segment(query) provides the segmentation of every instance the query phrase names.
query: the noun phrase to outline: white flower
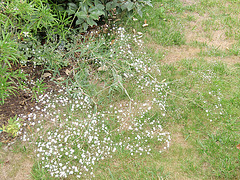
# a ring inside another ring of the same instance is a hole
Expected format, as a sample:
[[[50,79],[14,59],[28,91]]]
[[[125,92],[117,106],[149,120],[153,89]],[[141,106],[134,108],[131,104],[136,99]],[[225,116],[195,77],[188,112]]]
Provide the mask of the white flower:
[[[22,32],[24,35],[24,37],[29,37],[29,32]]]

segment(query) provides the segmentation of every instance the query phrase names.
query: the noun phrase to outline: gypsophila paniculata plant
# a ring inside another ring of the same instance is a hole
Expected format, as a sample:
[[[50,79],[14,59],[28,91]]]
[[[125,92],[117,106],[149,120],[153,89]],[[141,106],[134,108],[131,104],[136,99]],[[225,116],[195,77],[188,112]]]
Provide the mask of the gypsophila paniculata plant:
[[[99,162],[112,157],[115,153],[123,151],[127,153],[131,156],[142,155],[149,155],[154,151],[160,152],[165,149],[169,148],[171,139],[169,132],[165,132],[162,127],[160,121],[166,116],[167,98],[168,85],[165,83],[160,83],[146,73],[150,70],[149,66],[150,60],[146,59],[146,54],[136,55],[131,48],[131,43],[135,43],[142,48],[142,42],[139,36],[134,35],[132,38],[123,28],[116,28],[115,41],[115,45],[111,43],[109,57],[113,59],[112,63],[109,59],[99,57],[92,53],[92,59],[97,62],[99,68],[105,65],[105,73],[112,73],[112,69],[116,68],[115,73],[121,80],[120,84],[125,93],[128,93],[124,86],[124,81],[128,79],[134,80],[138,89],[147,91],[152,94],[152,98],[143,102],[137,97],[133,98],[128,94],[128,100],[124,103],[111,105],[104,110],[98,109],[92,98],[79,86],[68,88],[60,87],[58,94],[49,93],[39,96],[39,102],[43,104],[45,108],[35,107],[36,110],[42,112],[39,116],[34,113],[20,116],[25,119],[32,123],[29,125],[34,125],[38,134],[36,145],[37,146],[36,153],[42,167],[48,171],[53,177],[64,178],[74,176],[78,178],[89,176],[94,176],[95,165]],[[161,117],[155,117],[150,115],[155,107],[160,108],[162,113]],[[31,135],[26,131],[22,131],[22,141],[31,141]],[[159,142],[158,147],[152,147],[148,144],[153,141]],[[116,63],[120,58],[122,62],[120,65]],[[128,69],[128,71],[123,71],[120,67]],[[122,47],[118,50],[118,45]],[[28,125],[25,122],[23,126]]]

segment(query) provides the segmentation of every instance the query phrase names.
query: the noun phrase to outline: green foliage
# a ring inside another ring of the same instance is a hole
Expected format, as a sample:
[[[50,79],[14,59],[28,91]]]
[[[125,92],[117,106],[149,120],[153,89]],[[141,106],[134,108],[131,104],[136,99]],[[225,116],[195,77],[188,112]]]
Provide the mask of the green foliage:
[[[17,90],[16,89],[13,85],[12,87],[13,82],[9,81],[8,81],[10,76],[12,75],[9,73],[7,73],[7,70],[2,68],[1,67],[0,76],[0,95],[1,101],[0,99],[0,104],[3,104],[5,99],[11,94],[15,94],[13,93]]]
[[[10,1],[6,0],[8,1],[2,3],[3,14],[1,20],[3,23],[6,22],[5,28],[9,27],[8,28],[8,31],[11,31],[15,33],[33,31],[31,32],[37,33],[37,31],[40,31],[44,29],[50,30],[53,26],[55,20],[54,14],[52,14],[51,9],[44,5],[42,1],[37,1],[29,2],[25,0],[21,1],[16,0]]]
[[[95,26],[102,16],[106,20],[109,16],[116,15],[122,15],[126,13],[132,13],[135,9],[138,14],[142,14],[141,10],[144,5],[151,5],[150,0],[139,0],[135,1],[131,0],[126,1],[106,0],[75,0],[69,1],[55,0],[5,0],[0,3],[0,26],[2,31],[0,33],[0,49],[1,79],[1,85],[0,93],[1,103],[4,103],[4,99],[18,90],[13,79],[17,80],[21,77],[13,76],[11,69],[11,65],[19,63],[25,65],[28,63],[35,65],[42,65],[50,71],[56,71],[63,66],[68,66],[70,58],[65,58],[65,54],[72,51],[71,48],[68,48],[68,43],[77,37],[70,35],[74,26],[77,32],[82,32],[87,30],[89,26]],[[36,96],[36,89],[33,89],[34,98]]]
[[[16,137],[19,131],[21,126],[21,122],[22,120],[17,118],[17,114],[14,118],[10,118],[8,121],[8,125],[4,126],[6,125],[2,125],[2,129],[1,127],[0,130],[9,134],[13,137]]]
[[[76,0],[69,3],[67,9],[68,15],[73,15],[77,18],[76,23],[83,31],[86,31],[89,25],[90,26],[97,25],[97,23],[101,16],[102,16],[106,19],[110,16],[114,14],[120,15],[126,12],[131,13],[135,10],[136,10],[139,15],[142,16],[142,12],[141,10],[144,5],[149,5],[151,6],[150,0],[136,0],[138,1],[128,0],[129,1],[121,0],[120,1],[114,0],[107,1],[101,0],[103,1],[95,0],[86,0],[84,1],[80,0]],[[62,10],[64,7],[60,5]]]
[[[45,89],[46,91],[47,87],[45,87],[45,83],[43,83],[43,80],[39,80],[39,78],[36,82],[35,86],[33,87],[32,88],[32,94],[33,94],[32,98],[35,98],[37,100],[38,95],[37,97],[37,95],[44,92]]]
[[[35,162],[32,168],[32,174],[31,172],[32,178],[32,179],[37,180],[41,179],[44,180],[52,180],[56,178],[51,177],[51,175],[46,171],[48,170],[46,170],[42,167],[41,166],[39,163],[40,162]]]
[[[145,14],[141,17],[136,14],[133,16],[138,20],[131,22],[130,23],[130,27],[132,27],[137,31],[144,33],[146,32],[149,36],[145,36],[145,40],[152,43],[153,42],[157,44],[166,46],[179,45],[185,44],[186,42],[185,36],[183,32],[184,32],[184,28],[182,25],[182,20],[176,16],[172,15],[174,14],[178,11],[182,11],[182,8],[178,1],[168,0],[163,0],[159,1],[153,1],[153,7],[148,6],[143,10],[145,10]],[[148,28],[143,28],[142,23],[146,20],[147,24],[148,24]]]
[[[9,96],[12,94],[14,94],[18,91],[17,90],[22,88],[23,80],[26,80],[26,74],[22,73],[21,70],[11,71],[8,70],[7,67],[1,67],[0,70],[0,104],[4,104],[4,100]],[[16,87],[16,81],[18,84]],[[17,87],[18,86],[18,89]]]
[[[22,88],[23,80],[26,80],[26,76],[21,70],[12,70],[12,66],[19,66],[18,63],[25,65],[30,62],[34,65],[40,65],[45,64],[48,68],[57,69],[67,63],[62,63],[62,55],[58,53],[54,53],[55,47],[57,44],[55,31],[64,38],[66,33],[65,23],[69,23],[69,18],[66,17],[66,13],[59,15],[60,19],[56,19],[56,16],[47,4],[47,1],[35,0],[31,2],[24,0],[20,1],[16,0],[11,1],[7,0],[0,3],[0,29],[1,27],[0,36],[0,99],[0,103],[3,104],[5,99],[11,94],[15,95],[18,90]],[[46,33],[47,31],[49,43],[44,46],[41,44],[45,37],[40,33]],[[36,97],[36,92],[40,92],[41,90],[35,88],[33,91],[34,97]],[[43,88],[39,83],[39,87]]]
[[[24,79],[26,78],[24,74],[19,71],[21,70],[14,71],[8,70],[13,66],[11,65],[16,64],[18,63],[18,59],[22,56],[19,54],[18,47],[17,43],[11,38],[13,34],[2,31],[0,38],[0,104],[4,104],[4,99],[10,95],[15,93],[17,90],[16,86],[14,86],[15,82],[14,83],[14,79],[18,81],[20,79]]]
[[[77,4],[71,3],[67,4],[69,5],[68,14],[70,15],[74,14],[77,18],[76,25],[80,25],[80,28],[81,26],[83,30],[87,30],[88,26],[90,26],[97,25],[96,20],[99,20],[100,15],[104,15],[104,7],[99,1],[95,0],[93,5],[91,1],[87,1],[79,2],[79,7]]]
[[[151,1],[152,0],[135,0],[137,1],[129,0],[126,1],[124,0],[116,1],[118,0],[114,0],[112,1],[111,1],[107,3],[106,4],[106,10],[109,11],[110,11],[116,8],[117,12],[120,13],[124,11],[130,12],[130,14],[133,10],[137,10],[136,11],[140,16],[142,16],[142,7],[145,5],[152,6]]]
[[[237,136],[238,137],[240,136],[236,135],[237,133],[232,130],[228,130],[228,129],[229,128],[225,127],[219,130],[218,130],[214,133],[208,133],[206,139],[203,140],[199,142],[199,151],[205,161],[209,162],[209,165],[210,163],[212,169],[214,169],[213,173],[215,177],[219,178],[230,179],[234,179],[236,174],[233,172],[238,170],[239,168],[238,162],[240,158],[239,156],[233,154],[238,154],[238,149],[235,147],[238,142]],[[232,152],[232,154],[227,153],[225,152]],[[211,158],[214,157],[216,158]]]
[[[18,53],[17,47],[17,43],[13,41],[10,37],[11,35],[10,33],[6,33],[2,31],[0,39],[0,64],[4,67],[6,66],[11,67],[11,63],[17,63],[18,61],[19,54]]]

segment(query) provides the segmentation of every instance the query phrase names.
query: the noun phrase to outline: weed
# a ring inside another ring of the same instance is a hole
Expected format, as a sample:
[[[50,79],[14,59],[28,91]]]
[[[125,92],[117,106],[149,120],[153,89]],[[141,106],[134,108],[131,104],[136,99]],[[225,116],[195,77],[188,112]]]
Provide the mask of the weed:
[[[21,123],[22,119],[18,118],[17,115],[13,118],[11,118],[8,120],[8,124],[6,126],[4,125],[3,124],[1,130],[4,132],[8,133],[10,136],[15,137],[17,136],[20,130],[22,124]]]

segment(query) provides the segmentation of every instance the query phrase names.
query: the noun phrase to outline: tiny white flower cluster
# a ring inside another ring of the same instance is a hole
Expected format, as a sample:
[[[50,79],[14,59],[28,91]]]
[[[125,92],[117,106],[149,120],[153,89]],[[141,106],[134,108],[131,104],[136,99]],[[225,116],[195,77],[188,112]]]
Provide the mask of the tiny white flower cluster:
[[[153,140],[159,141],[159,146],[165,144],[160,142],[165,142],[166,144],[165,149],[169,148],[170,144],[171,137],[169,132],[163,132],[163,130],[159,120],[152,118],[147,117],[147,113],[149,113],[152,108],[150,100],[145,103],[135,102],[131,105],[128,103],[123,104],[119,104],[115,107],[111,106],[111,110],[103,113],[110,114],[115,114],[117,121],[120,125],[116,130],[118,133],[118,137],[120,142],[115,145],[123,149],[130,151],[130,155],[134,155],[137,154],[141,155],[144,153],[149,154],[153,148],[149,146],[149,142]]]
[[[43,158],[41,164],[44,167],[50,172],[52,176],[57,177],[65,177],[65,178],[69,175],[76,175],[77,178],[88,172],[92,172],[94,163],[98,161],[111,156],[111,152],[115,151],[113,147],[113,143],[110,137],[107,127],[103,124],[99,126],[102,120],[98,118],[99,117],[91,113],[90,118],[82,119],[75,119],[70,122],[72,123],[66,123],[62,126],[52,131],[47,132],[47,136],[39,138],[39,142],[36,143],[38,147],[37,152],[38,157]]]
[[[93,171],[93,167],[96,162],[107,158],[111,158],[113,153],[118,149],[124,149],[132,155],[137,154],[142,155],[143,153],[150,154],[153,148],[149,144],[149,140],[154,139],[157,141],[166,143],[165,149],[169,147],[170,140],[170,134],[162,132],[163,131],[159,120],[157,120],[145,117],[145,114],[151,110],[152,106],[150,101],[141,104],[140,102],[133,102],[132,106],[128,103],[117,106],[111,106],[109,111],[106,111],[94,113],[92,110],[91,102],[89,98],[81,93],[81,91],[72,98],[68,97],[63,87],[59,92],[63,94],[59,96],[51,93],[40,96],[39,101],[46,105],[41,111],[44,115],[41,119],[48,119],[55,124],[55,128],[52,128],[45,134],[40,135],[36,143],[37,147],[37,155],[41,160],[41,164],[45,169],[49,171],[52,176],[57,177],[66,177],[70,175],[75,175],[79,177]],[[114,131],[110,131],[108,123],[112,119],[112,115],[116,116],[119,125]],[[36,130],[40,133],[45,131],[46,127],[42,126],[43,122],[40,119],[38,122],[39,128]],[[27,116],[29,121],[38,119],[36,114],[32,113]],[[128,131],[129,137],[122,133],[124,129]],[[114,141],[114,136],[118,136],[118,142]],[[23,136],[23,140],[27,140],[26,135]],[[145,84],[146,89],[149,86]]]
[[[141,104],[137,102],[133,103],[132,110],[130,110],[130,104],[121,105],[122,109],[118,107],[118,110],[115,105],[108,111],[94,113],[91,109],[90,103],[87,99],[87,97],[82,96],[74,100],[69,98],[64,100],[64,104],[59,103],[62,98],[61,96],[59,97],[55,97],[45,111],[51,111],[44,118],[51,117],[49,120],[55,123],[55,128],[50,128],[48,132],[39,136],[37,143],[37,155],[41,160],[41,164],[45,169],[49,171],[52,176],[65,178],[70,175],[74,175],[77,177],[81,177],[90,173],[93,173],[93,167],[96,162],[112,157],[113,153],[118,149],[123,149],[133,155],[137,154],[141,155],[145,153],[149,155],[154,147],[149,146],[149,141],[155,139],[155,141],[159,141],[159,146],[166,143],[166,146],[162,149],[168,149],[171,138],[170,139],[170,134],[163,131],[160,121],[153,118],[148,118],[144,115],[151,110],[150,102]],[[112,131],[109,122],[114,121],[113,115],[117,117],[117,121],[120,125]],[[76,106],[82,103],[88,105],[86,109],[75,109],[72,111],[72,106]],[[64,114],[64,107],[71,109],[61,117],[60,117],[63,112]],[[57,109],[62,109],[61,113],[55,110],[54,109],[57,101],[58,105]],[[44,131],[44,127],[40,127]],[[126,133],[122,133],[124,129]],[[116,135],[118,140],[116,141]]]
[[[216,73],[215,73],[211,70],[207,70],[204,72],[205,71],[200,71],[194,72],[196,71],[191,71],[190,75],[192,75],[192,76],[200,78],[202,81],[211,82],[212,82],[213,78],[214,78],[218,77],[216,75]]]
[[[224,112],[221,102],[222,93],[221,95],[221,89],[213,90],[208,92],[208,96],[207,94],[203,93],[202,94],[203,86],[201,86],[201,82],[203,82],[212,83],[214,79],[218,79],[218,77],[211,69],[209,70],[204,71],[200,71],[194,72],[193,70],[190,74],[190,76],[193,76],[193,78],[198,78],[201,80],[197,87],[199,91],[198,94],[203,101],[203,107],[207,117],[208,117],[210,122],[219,118],[219,116],[222,116]],[[209,99],[209,97],[210,97],[216,100],[213,101],[218,103],[212,104],[214,103],[209,103],[207,99]],[[219,85],[216,85],[216,89],[218,86]],[[206,90],[205,88],[204,91]],[[207,98],[205,97],[207,96]],[[207,100],[204,100],[205,99]]]
[[[216,102],[218,103],[208,103],[207,101],[203,101],[206,114],[206,115],[209,119],[210,122],[214,121],[212,120],[217,120],[218,118],[224,114],[224,110],[221,103],[222,94],[221,93],[221,89],[217,89],[216,91],[209,91],[209,93],[208,94],[212,97],[210,98],[216,99]]]
[[[44,106],[43,108],[37,107],[38,113],[32,113],[27,116],[21,116],[29,121],[31,125],[36,125],[38,139],[36,143],[37,148],[36,152],[42,166],[53,176],[57,178],[66,178],[70,176],[74,176],[78,178],[91,175],[93,176],[94,166],[97,162],[112,157],[114,152],[123,150],[131,155],[137,155],[150,154],[156,148],[151,145],[151,141],[158,142],[156,146],[159,151],[169,148],[171,139],[169,132],[164,132],[160,123],[160,119],[165,117],[167,113],[166,106],[167,92],[169,89],[168,83],[161,83],[149,77],[145,72],[150,72],[151,59],[147,59],[143,50],[140,56],[131,51],[130,40],[142,47],[142,42],[137,35],[132,36],[127,34],[123,27],[117,29],[118,38],[115,39],[117,45],[121,44],[119,54],[114,53],[117,47],[112,46],[111,54],[123,57],[125,62],[135,69],[135,73],[132,71],[126,72],[122,75],[126,78],[136,77],[132,79],[140,91],[148,92],[151,98],[145,102],[139,101],[138,96],[133,100],[132,98],[129,103],[123,103],[119,105],[111,105],[109,109],[104,111],[94,111],[91,99],[85,94],[81,88],[73,88],[67,89],[63,87],[56,93],[50,92],[40,96],[38,101]],[[148,117],[154,107],[157,107],[162,113],[162,117]],[[27,135],[27,132],[23,132],[22,141],[31,141],[31,136]],[[68,92],[74,92],[70,98]]]
[[[141,72],[147,72],[151,69],[150,68],[148,65],[149,62],[151,62],[151,59],[147,58],[144,56],[146,53],[145,51],[141,51],[142,48],[143,50],[143,41],[139,38],[143,37],[139,35],[134,35],[127,33],[125,29],[121,27],[118,28],[114,27],[113,26],[113,31],[116,31],[116,36],[120,38],[116,38],[110,50],[112,53],[111,57],[112,56],[113,58],[115,54],[116,56],[117,57],[124,58],[128,65],[129,64],[131,68],[135,68],[136,72],[140,73]],[[136,44],[140,50],[138,52],[138,54],[137,54],[132,51],[132,47],[131,45],[132,43]],[[118,63],[120,62],[115,62]]]
[[[168,91],[171,92],[168,84],[166,83],[160,83],[156,80],[153,80],[146,76],[141,75],[136,82],[136,85],[137,83],[139,89],[143,90],[147,88],[149,90],[145,92],[152,96],[152,102],[158,105],[160,110],[162,111],[162,115],[164,116],[166,115],[167,99]],[[153,96],[154,95],[156,96]]]
[[[29,32],[22,32],[24,36],[25,37],[29,37]]]

